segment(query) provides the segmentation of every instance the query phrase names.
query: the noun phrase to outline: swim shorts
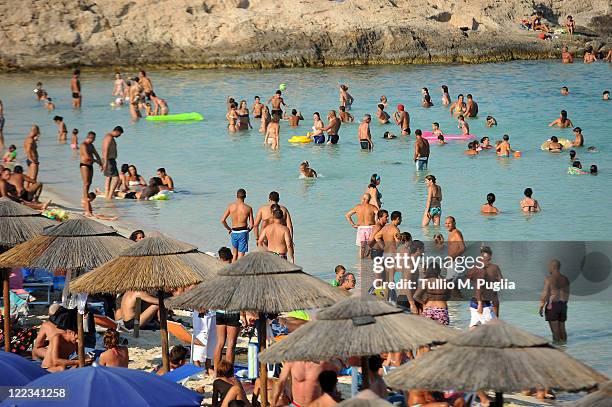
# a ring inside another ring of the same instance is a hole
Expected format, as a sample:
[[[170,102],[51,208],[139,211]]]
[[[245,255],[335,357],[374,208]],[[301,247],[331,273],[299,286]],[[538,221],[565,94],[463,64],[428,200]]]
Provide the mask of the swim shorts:
[[[223,325],[235,327],[241,327],[240,318],[240,312],[221,312],[217,311],[216,316],[216,325],[220,326]]]
[[[366,150],[367,150],[371,149],[371,145],[369,141],[367,140],[360,140],[361,149]]]
[[[449,325],[449,316],[448,309],[444,308],[430,307],[425,307],[423,310],[422,316],[431,319],[440,323],[444,325]]]
[[[330,144],[337,144],[339,140],[339,136],[337,135],[328,135],[328,141],[332,143]]]
[[[473,298],[470,304],[470,321],[469,326],[470,328],[476,326],[485,324],[495,318],[497,317],[494,312],[492,303],[489,301],[483,301],[483,311],[481,315],[477,310],[478,304]]]
[[[280,118],[282,118],[282,113],[283,113],[281,109],[276,110],[272,109],[274,110],[271,110],[271,116],[277,115]]]
[[[419,171],[427,170],[428,158],[429,157],[421,157],[417,159],[415,163],[416,165],[416,170]]]
[[[126,193],[124,197],[124,199],[136,199],[136,193],[135,191],[131,191],[127,193]]]
[[[104,172],[104,176],[109,177],[118,177],[119,174],[117,166],[116,159],[110,159],[110,157],[107,161],[107,165],[105,170]]]
[[[35,162],[30,160],[31,159],[26,159],[26,164],[28,167],[32,164],[39,164],[39,162]]]
[[[549,304],[545,309],[545,321],[554,321],[565,322],[567,319],[567,302],[563,301],[556,301]]]
[[[439,207],[431,207],[429,210],[429,214],[431,218],[442,215],[441,214],[441,208]]]
[[[323,135],[318,135],[313,137],[315,145],[316,144],[323,144],[325,141],[325,136]]]
[[[73,92],[72,94],[72,98],[75,99],[79,99],[80,97],[80,93]]]
[[[357,246],[361,246],[369,241],[370,238],[372,234],[373,229],[372,225],[368,226],[360,226],[357,228],[356,243]]]
[[[232,230],[230,235],[231,239],[231,243],[233,247],[237,249],[241,253],[248,253],[248,243],[249,229],[243,229],[241,230]]]

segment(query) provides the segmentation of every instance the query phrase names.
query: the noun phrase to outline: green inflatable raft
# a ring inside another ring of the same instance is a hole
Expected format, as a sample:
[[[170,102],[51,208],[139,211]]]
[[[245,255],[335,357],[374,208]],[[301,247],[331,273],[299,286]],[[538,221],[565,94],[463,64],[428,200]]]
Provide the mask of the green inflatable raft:
[[[145,120],[152,121],[160,121],[164,122],[179,121],[202,121],[203,117],[200,113],[194,112],[184,113],[167,115],[147,116]]]

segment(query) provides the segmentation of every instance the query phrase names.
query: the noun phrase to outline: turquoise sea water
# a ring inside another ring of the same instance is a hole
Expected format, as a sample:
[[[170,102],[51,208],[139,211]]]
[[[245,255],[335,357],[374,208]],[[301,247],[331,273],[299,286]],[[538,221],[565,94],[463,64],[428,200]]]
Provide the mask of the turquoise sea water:
[[[40,179],[60,194],[78,203],[81,184],[76,153],[56,141],[56,128],[51,119],[55,114],[64,116],[69,129],[78,128],[82,138],[89,129],[98,132],[98,149],[103,135],[119,124],[126,130],[119,140],[119,163],[134,163],[145,178],[153,177],[156,167],[165,166],[180,191],[168,202],[95,202],[95,209],[106,214],[114,213],[148,231],[156,229],[211,251],[230,243],[218,219],[241,186],[248,191],[247,201],[257,210],[272,189],[279,191],[294,220],[297,263],[313,274],[330,279],[336,263],[353,269],[357,261],[354,232],[343,215],[357,203],[373,172],[382,176],[383,208],[403,212],[402,228],[417,238],[427,240],[438,230],[420,228],[426,193],[423,178],[428,173],[434,174],[443,189],[443,215],[454,215],[467,241],[609,240],[612,229],[612,138],[612,102],[601,102],[602,90],[612,88],[612,69],[607,63],[565,65],[555,62],[517,62],[478,65],[375,67],[257,71],[199,71],[149,72],[157,93],[168,100],[171,113],[198,111],[206,120],[191,124],[132,122],[127,108],[110,109],[113,72],[83,74],[84,107],[80,112],[70,109],[69,74],[0,74],[0,96],[5,106],[7,144],[16,143],[21,158],[23,139],[32,123],[42,126]],[[462,154],[466,144],[454,142],[442,147],[433,145],[428,172],[419,174],[414,171],[412,139],[382,140],[383,131],[399,132],[398,126],[371,124],[375,147],[372,152],[361,152],[357,140],[357,124],[342,125],[339,146],[289,145],[288,137],[305,134],[312,124],[311,113],[318,110],[325,117],[327,111],[338,107],[337,82],[347,82],[355,99],[352,112],[358,120],[365,113],[374,113],[380,94],[389,97],[389,114],[397,103],[403,103],[411,116],[411,129],[430,130],[436,120],[446,133],[456,133],[456,121],[440,103],[439,85],[448,84],[452,99],[459,93],[472,93],[480,107],[479,118],[469,121],[472,133],[496,140],[509,133],[512,147],[523,152],[520,159],[499,159],[490,151],[469,159]],[[307,121],[297,130],[281,125],[281,149],[275,153],[264,147],[258,120],[253,120],[254,131],[232,134],[226,133],[225,100],[228,95],[251,102],[256,94],[267,100],[281,83],[286,83],[285,101],[302,111]],[[568,352],[612,376],[612,316],[610,303],[576,301],[571,304]],[[573,124],[582,127],[586,146],[595,145],[601,151],[593,155],[580,148],[577,154],[586,168],[595,162],[600,168],[599,176],[568,176],[568,153],[556,155],[540,151],[540,144],[553,135],[573,139],[571,129],[548,129],[547,124],[558,117],[560,109],[566,109]],[[537,304],[512,302],[502,309],[505,319],[539,334],[549,336],[546,324],[536,315]],[[545,211],[526,218],[517,207],[524,187],[531,187]],[[49,114],[35,100],[32,90],[39,79],[59,107]],[[478,211],[488,192],[495,192],[502,215],[483,218]],[[307,159],[321,176],[317,181],[298,178],[298,164]],[[420,107],[420,87],[429,87],[435,106],[429,109]],[[468,315],[462,304],[454,320],[465,327]],[[499,125],[489,130],[483,123],[487,114],[497,118]],[[97,172],[93,185],[103,187],[103,177]],[[570,96],[562,96],[558,90],[564,85],[570,88]],[[511,264],[501,264],[504,271],[512,272]]]

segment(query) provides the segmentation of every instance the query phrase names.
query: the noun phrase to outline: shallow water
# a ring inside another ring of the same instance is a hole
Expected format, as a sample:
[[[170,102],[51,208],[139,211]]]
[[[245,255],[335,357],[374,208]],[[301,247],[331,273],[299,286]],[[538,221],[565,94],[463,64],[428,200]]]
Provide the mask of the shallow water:
[[[388,96],[391,107],[403,102],[411,116],[411,128],[429,130],[435,120],[446,133],[456,133],[456,121],[440,103],[439,85],[448,84],[453,99],[458,92],[474,94],[480,108],[480,117],[469,121],[472,133],[496,140],[509,133],[512,147],[523,152],[520,159],[499,159],[489,151],[473,159],[461,155],[466,143],[433,146],[428,170],[443,188],[443,215],[454,215],[467,241],[608,240],[612,225],[611,115],[612,103],[600,101],[602,90],[612,88],[610,64],[564,65],[554,62],[517,62],[479,65],[375,67],[257,71],[207,71],[149,72],[157,93],[169,100],[171,113],[199,111],[206,120],[191,124],[131,122],[127,108],[111,109],[112,73],[83,74],[84,107],[80,112],[70,109],[69,75],[0,74],[0,97],[5,105],[7,144],[16,143],[21,158],[23,139],[32,123],[41,125],[41,181],[78,203],[80,180],[77,156],[65,145],[57,144],[53,115],[64,116],[69,129],[79,128],[82,138],[89,129],[98,132],[99,139],[116,125],[124,126],[125,133],[119,140],[119,163],[134,163],[145,178],[152,176],[157,167],[165,166],[181,191],[168,202],[95,202],[98,211],[119,214],[123,220],[142,225],[145,230],[158,229],[210,251],[230,242],[218,220],[240,186],[248,191],[247,201],[256,208],[267,202],[267,195],[272,189],[281,192],[281,202],[290,209],[294,218],[297,262],[308,272],[330,279],[335,264],[356,265],[355,235],[343,214],[357,203],[373,172],[381,175],[384,208],[404,213],[402,228],[417,238],[430,241],[436,229],[423,230],[420,226],[426,191],[422,180],[427,173],[418,174],[414,171],[412,141],[406,139],[382,140],[384,130],[399,133],[397,125],[372,125],[375,148],[373,152],[360,152],[356,134],[357,124],[343,125],[339,146],[291,145],[285,141],[292,135],[305,134],[311,125],[312,111],[326,112],[338,105],[337,82],[347,82],[356,101],[352,113],[358,118],[373,112],[381,94]],[[257,120],[253,131],[228,135],[224,118],[226,96],[247,99],[250,105],[255,94],[265,99],[274,93],[279,83],[286,83],[285,101],[303,112],[307,121],[296,131],[281,124],[281,149],[277,153],[264,148]],[[612,376],[612,315],[609,303],[577,302],[571,304],[568,351]],[[555,155],[540,151],[539,145],[552,135],[573,139],[571,130],[546,127],[565,108],[574,124],[582,127],[586,146],[595,145],[601,152],[592,155],[579,148],[578,156],[586,167],[595,162],[600,168],[599,176],[568,176],[568,154]],[[537,304],[512,302],[502,310],[506,319],[539,334],[549,336],[545,323],[536,315]],[[531,187],[545,211],[535,216],[523,216],[518,207],[524,187]],[[40,79],[59,108],[48,114],[34,99],[32,88]],[[478,213],[488,191],[496,193],[500,217],[483,217]],[[316,180],[298,179],[298,164],[305,159],[323,176]],[[429,109],[420,108],[420,87],[429,87],[435,106]],[[491,129],[485,127],[484,118],[491,113],[500,125]],[[463,306],[455,319],[460,326],[466,326],[467,313]],[[569,97],[558,93],[562,84],[570,87]],[[512,265],[500,262],[505,273],[512,273]],[[104,181],[98,172],[93,185],[102,186]]]

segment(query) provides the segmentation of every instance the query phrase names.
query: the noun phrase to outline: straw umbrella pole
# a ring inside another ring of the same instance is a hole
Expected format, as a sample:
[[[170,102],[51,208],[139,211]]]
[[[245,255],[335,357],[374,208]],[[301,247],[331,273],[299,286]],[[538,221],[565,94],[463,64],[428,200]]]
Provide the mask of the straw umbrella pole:
[[[586,390],[608,380],[605,376],[553,346],[544,338],[536,336],[497,319],[486,324],[452,339],[447,343],[401,366],[386,376],[385,381],[390,387],[404,390],[415,389],[428,389],[432,390],[455,389],[459,391],[469,391],[492,390],[496,391],[496,406],[503,402],[503,392],[520,391],[531,388],[547,388],[571,392]]]
[[[183,294],[167,301],[167,306],[176,309],[196,309],[201,308],[231,311],[253,311],[259,313],[258,327],[260,352],[265,349],[267,325],[264,313],[278,313],[302,309],[318,308],[331,305],[345,297],[340,290],[302,271],[301,267],[295,265],[270,252],[259,251],[250,253],[220,270],[215,278],[208,282],[203,283]],[[267,403],[267,366],[260,360],[260,373],[262,404],[265,407]]]
[[[307,323],[288,335],[284,340],[273,345],[262,353],[260,359],[268,363],[288,361],[311,361],[328,360],[334,358],[347,359],[351,357],[361,357],[364,382],[366,388],[368,367],[367,356],[388,352],[398,352],[411,350],[428,345],[445,343],[457,335],[457,331],[426,318],[406,313],[401,309],[374,296],[347,298],[328,308],[317,312],[317,320]]]
[[[573,404],[569,404],[573,407],[607,407],[612,406],[612,381],[611,381],[599,386],[598,390],[580,399]]]
[[[18,203],[15,202],[8,198],[0,198],[0,252],[3,252],[29,239],[42,232],[43,227],[55,224],[56,222],[43,216],[38,212]],[[10,332],[11,328],[10,313],[10,297],[9,280],[10,268],[2,268],[0,272],[2,280],[3,290],[4,325],[3,328],[5,339],[5,351],[10,352]]]
[[[164,292],[168,290],[187,287],[212,278],[215,272],[221,268],[220,262],[210,256],[198,251],[196,247],[186,243],[175,240],[167,236],[161,235],[146,238],[129,247],[116,258],[111,260],[90,272],[74,280],[70,288],[71,292],[86,293],[122,293],[128,291],[155,291],[159,302],[160,329],[163,367],[169,372],[169,356],[166,308],[164,302]]]
[[[113,228],[84,217],[79,217],[44,228],[41,234],[12,248],[0,256],[0,267],[13,267],[20,266],[52,270],[65,269],[71,272],[90,270],[111,259],[132,242],[120,235]],[[84,337],[82,315],[77,319],[79,364],[84,367]]]

